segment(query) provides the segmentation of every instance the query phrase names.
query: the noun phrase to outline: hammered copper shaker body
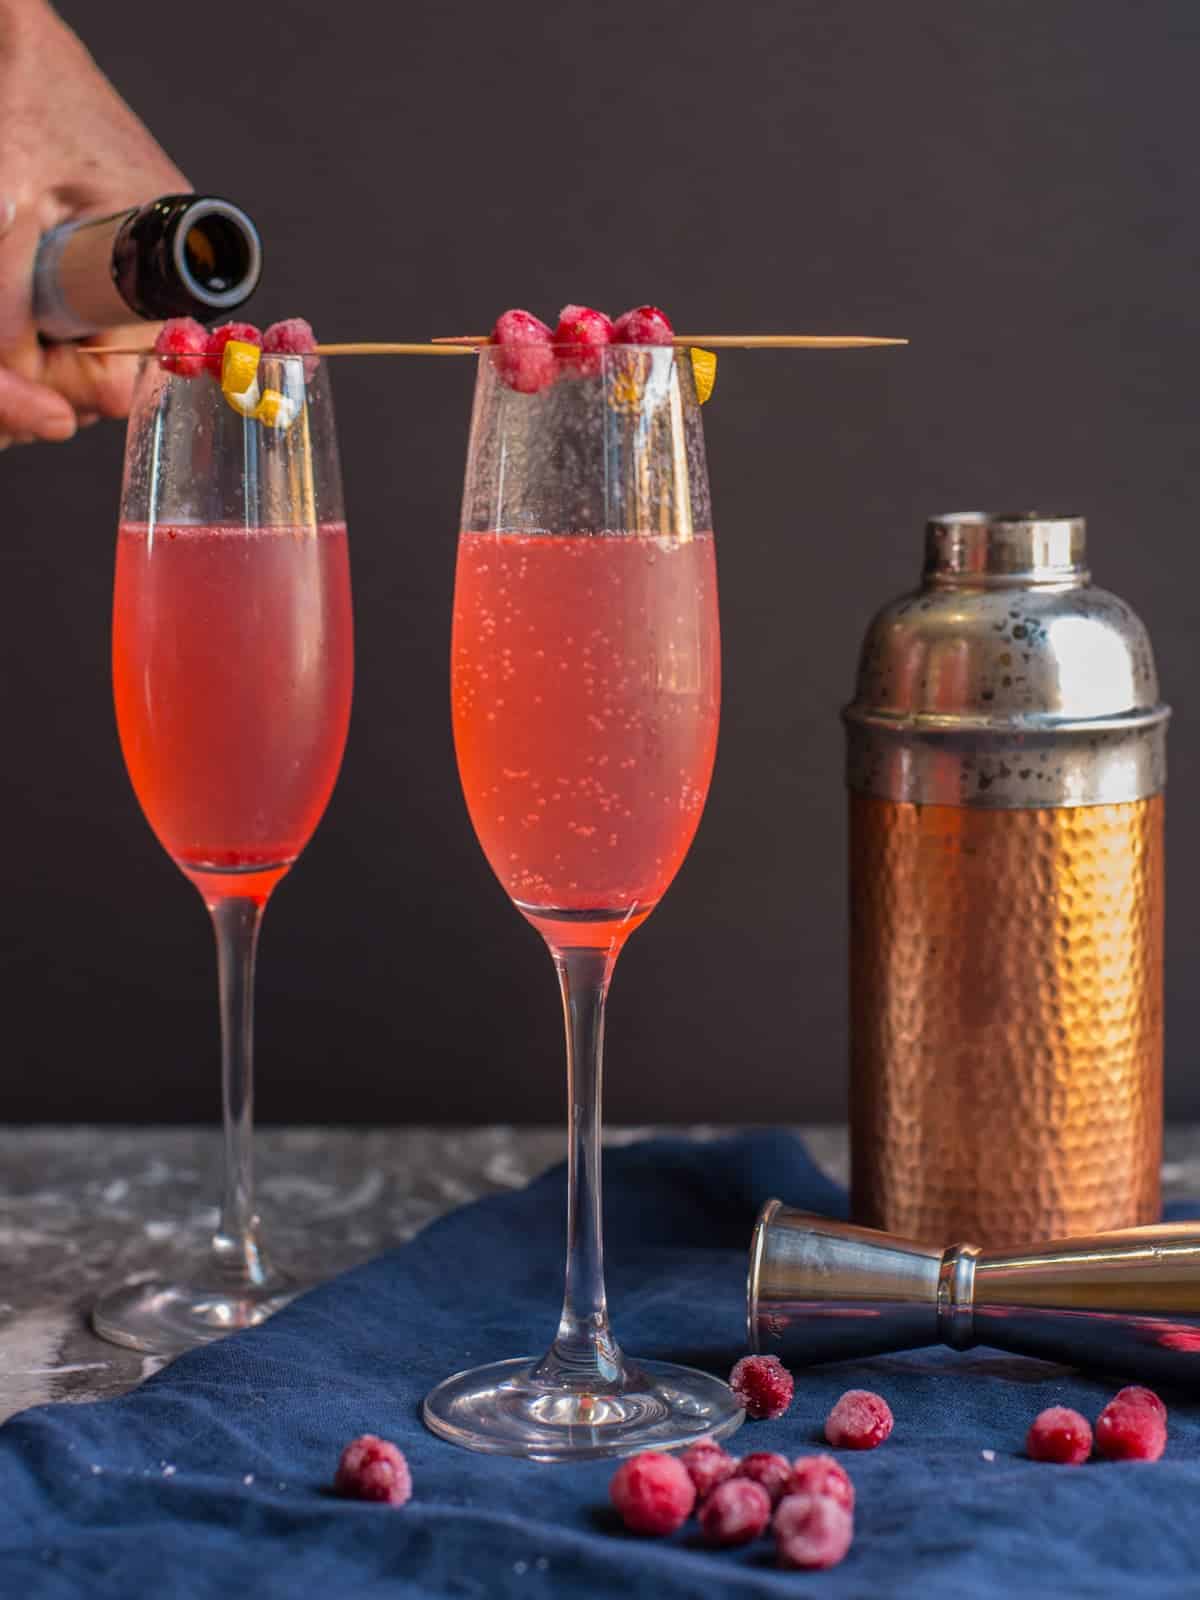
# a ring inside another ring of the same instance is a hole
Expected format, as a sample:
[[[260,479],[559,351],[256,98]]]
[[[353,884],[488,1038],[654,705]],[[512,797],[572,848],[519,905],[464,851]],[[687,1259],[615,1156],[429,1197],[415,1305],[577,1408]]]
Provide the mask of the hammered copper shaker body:
[[[965,1237],[991,1249],[1033,1238],[1088,1234],[1150,1222],[1159,1216],[1162,1103],[1163,800],[1166,720],[1147,631],[1127,603],[1090,584],[1083,519],[969,514],[942,517],[928,524],[923,586],[877,614],[863,644],[855,699],[846,710],[850,818],[852,1207],[855,1222],[912,1236]]]

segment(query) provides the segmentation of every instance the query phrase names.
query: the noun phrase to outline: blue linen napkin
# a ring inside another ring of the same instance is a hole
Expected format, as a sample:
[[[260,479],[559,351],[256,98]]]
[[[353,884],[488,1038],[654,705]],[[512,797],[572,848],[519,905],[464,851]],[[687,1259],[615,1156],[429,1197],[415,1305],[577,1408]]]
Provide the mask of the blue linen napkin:
[[[1077,1596],[1180,1597],[1200,1594],[1200,1406],[1170,1393],[1171,1439],[1162,1462],[1061,1467],[1030,1462],[1021,1453],[1029,1420],[1048,1404],[1070,1404],[1093,1418],[1115,1386],[995,1352],[925,1351],[801,1372],[791,1413],[776,1422],[747,1422],[729,1447],[799,1454],[822,1448],[820,1424],[836,1397],[850,1386],[879,1389],[896,1413],[894,1436],[876,1452],[842,1455],[858,1490],[857,1539],[841,1567],[811,1574],[776,1571],[769,1539],[737,1552],[710,1552],[699,1543],[694,1522],[667,1541],[628,1536],[607,1507],[612,1462],[549,1466],[478,1456],[433,1438],[419,1423],[419,1401],[435,1380],[470,1363],[540,1350],[551,1335],[561,1286],[564,1179],[560,1168],[521,1191],[491,1197],[440,1220],[410,1243],[305,1295],[261,1328],[186,1355],[128,1396],[99,1404],[42,1406],[0,1428],[0,1595],[28,1600],[229,1600],[372,1600],[376,1597],[653,1597],[820,1595],[968,1600]],[[744,1289],[748,1233],[760,1202],[773,1193],[808,1209],[843,1215],[846,1201],[789,1135],[766,1132],[704,1144],[659,1140],[607,1152],[605,1196],[611,1296],[619,1338],[637,1356],[683,1359],[724,1374],[744,1349]],[[409,1458],[416,1492],[402,1510],[338,1500],[327,1490],[342,1445],[364,1430],[395,1439]]]

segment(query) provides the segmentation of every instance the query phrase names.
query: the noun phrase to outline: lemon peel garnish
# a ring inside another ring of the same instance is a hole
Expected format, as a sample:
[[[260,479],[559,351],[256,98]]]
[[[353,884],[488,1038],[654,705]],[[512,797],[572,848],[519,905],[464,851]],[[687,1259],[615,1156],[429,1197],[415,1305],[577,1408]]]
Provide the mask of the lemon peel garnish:
[[[715,385],[718,359],[715,353],[696,347],[690,347],[690,354],[697,398],[700,405],[704,405],[711,396]]]
[[[230,340],[223,349],[221,382],[222,388],[226,393],[241,394],[247,391],[255,381],[262,352],[258,346],[246,341]]]
[[[289,427],[299,413],[300,406],[297,400],[276,389],[268,388],[263,392],[253,415],[255,419],[273,428],[285,429]]]

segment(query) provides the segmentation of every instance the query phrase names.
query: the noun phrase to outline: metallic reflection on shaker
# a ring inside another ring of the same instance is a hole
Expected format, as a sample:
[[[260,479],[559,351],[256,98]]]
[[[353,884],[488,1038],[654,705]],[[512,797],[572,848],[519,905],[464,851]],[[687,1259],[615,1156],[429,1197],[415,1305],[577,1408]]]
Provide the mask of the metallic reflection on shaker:
[[[911,1234],[970,1237],[987,1246],[1149,1222],[1158,1216],[1161,1143],[1164,707],[1146,629],[1124,601],[1091,585],[1082,518],[967,513],[929,523],[923,585],[877,614],[863,644],[855,698],[845,712],[850,808],[852,1211],[858,1222]]]
[[[777,1354],[793,1365],[844,1360],[943,1343],[961,1351],[979,1344],[1050,1360],[1169,1383],[1200,1385],[1200,1222],[1164,1225],[987,1251],[972,1243],[945,1247],[866,1229],[789,1209],[773,1199],[764,1206],[755,1227],[748,1284],[748,1335],[752,1349]]]

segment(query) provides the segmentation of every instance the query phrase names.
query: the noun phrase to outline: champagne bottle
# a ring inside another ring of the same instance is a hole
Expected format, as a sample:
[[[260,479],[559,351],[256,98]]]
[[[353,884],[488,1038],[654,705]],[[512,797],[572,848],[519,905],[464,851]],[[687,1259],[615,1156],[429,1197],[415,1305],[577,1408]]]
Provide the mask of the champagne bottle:
[[[139,318],[157,320],[188,315],[204,320],[232,311],[252,295],[262,271],[262,247],[256,227],[243,210],[223,199],[185,194],[164,196],[148,204],[107,216],[62,224],[43,237],[35,261],[33,298],[35,323],[43,337],[59,341],[77,338]]]

